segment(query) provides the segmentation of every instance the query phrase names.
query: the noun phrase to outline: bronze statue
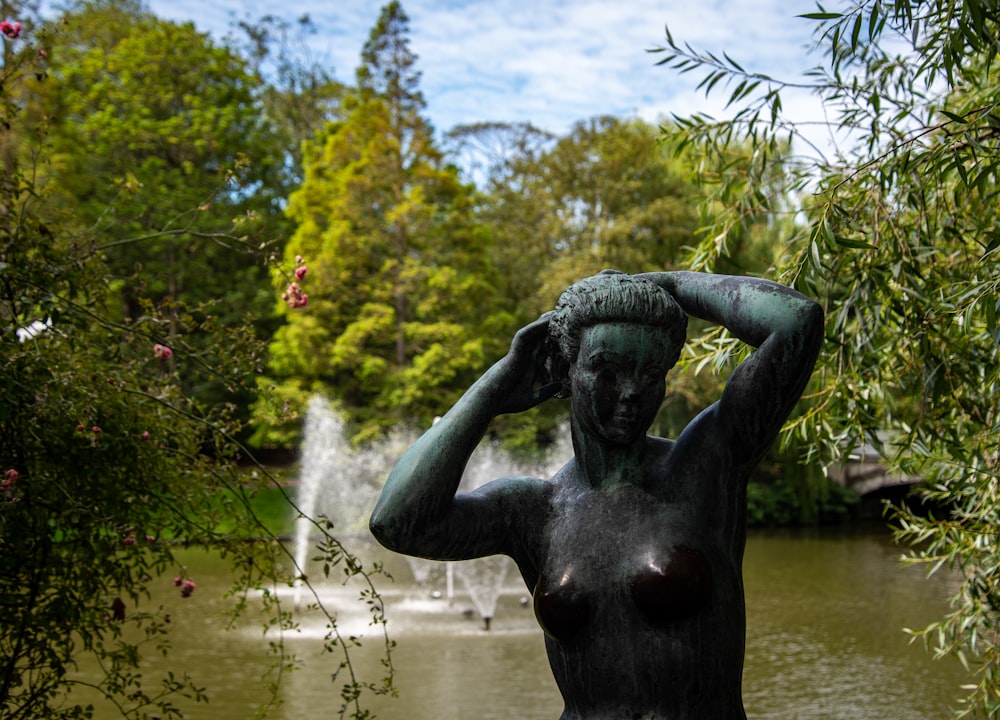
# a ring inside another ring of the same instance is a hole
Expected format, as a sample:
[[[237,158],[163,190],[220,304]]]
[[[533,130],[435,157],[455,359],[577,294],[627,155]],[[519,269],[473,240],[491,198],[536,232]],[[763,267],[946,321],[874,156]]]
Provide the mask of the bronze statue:
[[[811,374],[824,332],[820,306],[792,289],[765,280],[687,272],[649,273],[635,276],[606,271],[567,288],[555,310],[517,332],[507,355],[484,373],[447,414],[406,452],[390,475],[370,522],[373,534],[384,546],[402,553],[440,560],[459,560],[503,553],[514,559],[533,598],[552,670],[566,705],[561,720],[746,720],[740,691],[746,629],[741,561],[745,543],[747,477],[786,419]],[[550,479],[502,477],[470,493],[456,493],[466,463],[495,415],[527,410],[557,394],[569,395],[574,458]],[[735,369],[720,398],[691,421],[675,441],[645,436],[665,395],[665,373],[676,363],[684,342],[688,315],[720,324],[756,350]]]

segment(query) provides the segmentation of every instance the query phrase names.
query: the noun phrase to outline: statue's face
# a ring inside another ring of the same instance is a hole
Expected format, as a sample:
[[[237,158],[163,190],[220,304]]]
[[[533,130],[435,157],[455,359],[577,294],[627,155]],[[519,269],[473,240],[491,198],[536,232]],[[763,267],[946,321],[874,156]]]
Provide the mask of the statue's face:
[[[668,332],[664,329],[640,324],[615,322],[598,324],[584,329],[577,358],[570,368],[571,407],[574,419],[591,433],[615,444],[630,444],[644,437],[660,406],[665,392],[666,359],[671,357]]]

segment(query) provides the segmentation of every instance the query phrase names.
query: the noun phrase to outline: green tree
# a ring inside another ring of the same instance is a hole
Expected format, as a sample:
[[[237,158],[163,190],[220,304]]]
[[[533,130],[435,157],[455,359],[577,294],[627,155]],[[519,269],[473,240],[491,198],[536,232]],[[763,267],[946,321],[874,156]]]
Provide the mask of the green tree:
[[[212,268],[212,253],[226,254],[227,248],[198,236],[200,229],[228,225],[235,215],[248,212],[277,213],[280,164],[268,128],[260,121],[259,80],[250,72],[245,61],[191,26],[157,19],[137,1],[81,0],[55,21],[62,29],[47,51],[48,79],[27,103],[51,147],[51,165],[43,179],[51,184],[52,201],[76,227],[93,229],[108,236],[108,261],[126,276],[137,262],[153,269],[162,279],[162,293],[177,297],[184,291],[199,299],[217,297],[224,285],[218,278],[237,268]],[[120,236],[152,236],[141,243],[123,243]]]
[[[284,223],[279,205],[284,160],[261,113],[260,81],[231,49],[219,46],[191,25],[163,21],[134,1],[90,0],[76,3],[55,21],[46,59],[47,82],[34,85],[22,95],[35,145],[43,136],[50,149],[45,164],[38,167],[38,185],[48,193],[45,207],[40,210],[48,221],[80,234],[101,237],[96,250],[104,254],[114,277],[120,318],[138,318],[146,311],[139,298],[146,298],[168,310],[168,337],[186,320],[207,321],[207,315],[193,316],[193,308],[209,302],[213,321],[229,327],[253,321],[263,334],[273,328],[273,295],[266,267],[268,256],[280,251]],[[246,396],[236,397],[206,374],[187,367],[183,381],[206,405],[226,401],[249,402]],[[221,234],[217,228],[230,226],[234,218],[240,218],[236,232]]]
[[[520,324],[528,322],[553,305],[561,290],[576,280],[610,266],[632,272],[672,266],[682,247],[693,242],[697,219],[690,202],[696,187],[687,181],[688,168],[657,143],[657,129],[639,120],[600,117],[577,123],[569,134],[546,146],[528,145],[528,152],[516,152],[489,177],[483,219],[496,230],[495,263],[505,280],[505,293],[519,302],[515,309]]]
[[[1000,416],[997,249],[1000,245],[997,180],[1000,163],[1000,93],[996,65],[1000,36],[1000,14],[995,3],[978,0],[864,0],[802,15],[816,26],[814,51],[822,58],[805,86],[820,97],[843,142],[828,157],[814,148],[808,160],[791,161],[776,150],[788,141],[809,148],[808,124],[786,115],[781,98],[794,84],[747,70],[730,56],[696,51],[668,36],[662,63],[680,72],[697,71],[708,90],[726,88],[732,115],[719,120],[703,115],[680,119],[671,140],[718,158],[744,138],[750,139],[741,177],[727,177],[715,186],[715,200],[727,193],[726,211],[716,213],[696,258],[710,264],[738,215],[745,209],[769,210],[760,192],[778,162],[783,166],[786,192],[800,195],[803,221],[789,241],[779,275],[826,304],[828,341],[818,369],[813,406],[787,433],[828,461],[866,439],[878,445],[894,469],[925,478],[914,502],[927,504],[922,513],[901,506],[892,511],[899,539],[911,542],[910,559],[929,568],[953,567],[961,581],[947,616],[918,632],[938,654],[955,654],[974,671],[960,715],[991,717],[1000,715],[1000,543],[1000,485],[998,479]],[[721,355],[736,350],[731,342],[717,348]]]
[[[252,511],[253,498],[272,478],[240,472],[235,462],[242,449],[232,439],[238,425],[224,406],[202,407],[179,382],[185,367],[198,367],[235,389],[251,382],[264,350],[249,328],[220,326],[172,316],[170,309],[137,295],[142,315],[124,320],[115,310],[113,275],[98,232],[83,233],[48,213],[53,197],[34,181],[36,169],[49,161],[45,144],[32,145],[16,100],[45,73],[38,64],[50,38],[5,19],[0,87],[0,147],[7,148],[0,183],[0,437],[0,716],[12,720],[85,718],[107,710],[124,718],[181,717],[180,700],[205,700],[199,680],[178,668],[158,674],[142,666],[146,655],[169,653],[172,628],[163,609],[150,601],[151,589],[176,575],[180,601],[199,603],[198,579],[186,576],[175,553],[182,542],[216,549],[232,561],[235,594],[252,604],[250,590],[259,590],[271,627],[276,679],[293,662],[280,637],[294,622],[276,593],[298,574],[273,536]],[[366,571],[318,524],[330,566],[354,575]],[[351,672],[343,692],[343,715],[365,716],[358,697],[362,689],[388,690],[381,681],[365,684]],[[332,619],[326,645],[348,667],[353,642],[340,637]],[[75,671],[83,662],[101,669],[97,679],[86,684]],[[378,608],[377,597],[369,586],[367,598]],[[234,240],[223,225],[217,236]]]
[[[340,105],[345,87],[309,49],[308,40],[317,30],[309,15],[303,15],[293,24],[279,17],[266,15],[258,20],[241,20],[235,24],[240,33],[230,39],[230,44],[242,48],[255,75],[266,79],[261,90],[261,105],[269,126],[274,135],[272,142],[285,156],[285,179],[284,192],[272,187],[283,198],[303,181],[303,143],[316,137],[328,123],[339,118]]]
[[[497,290],[488,260],[489,235],[475,222],[473,188],[463,184],[435,144],[431,127],[421,114],[424,104],[408,36],[408,20],[399,3],[386,5],[364,48],[356,88],[343,99],[342,120],[330,124],[325,134],[305,144],[305,181],[289,198],[288,213],[298,226],[285,251],[287,273],[277,279],[287,290],[288,305],[298,305],[299,289],[308,297],[306,307],[283,307],[287,319],[272,343],[271,375],[280,380],[275,397],[293,409],[304,407],[307,394],[323,390],[340,401],[361,440],[397,424],[425,426],[453,402],[474,371],[496,354]],[[291,268],[308,267],[308,275],[291,286]],[[270,440],[289,441],[275,434]]]
[[[533,158],[537,160],[539,154],[550,148],[557,138],[554,134],[538,128],[527,122],[495,122],[488,121],[456,126],[445,134],[445,149],[456,161],[466,178],[485,192],[498,189],[518,181],[514,176],[516,166]]]

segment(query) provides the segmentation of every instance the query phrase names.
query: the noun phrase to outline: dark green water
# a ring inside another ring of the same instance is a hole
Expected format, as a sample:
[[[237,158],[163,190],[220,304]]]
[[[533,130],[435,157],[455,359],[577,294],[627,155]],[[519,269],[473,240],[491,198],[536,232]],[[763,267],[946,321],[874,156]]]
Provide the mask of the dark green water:
[[[901,628],[922,626],[943,614],[953,579],[943,574],[927,579],[921,569],[900,566],[900,549],[892,545],[885,530],[872,532],[790,531],[751,535],[746,552],[747,648],[744,678],[745,705],[752,720],[937,720],[948,716],[965,676],[957,662],[933,660],[919,643],[911,644]],[[392,636],[398,644],[394,657],[399,697],[372,699],[367,705],[383,720],[556,720],[562,707],[545,659],[542,640],[531,612],[519,603],[526,594],[511,570],[490,632],[480,631],[478,620],[462,615],[472,605],[457,582],[455,605],[429,598],[427,589],[416,587],[408,566],[400,557],[384,558],[397,581],[382,585]],[[182,601],[169,586],[160,599],[172,616],[174,650],[170,667],[184,669],[206,687],[213,700],[207,705],[184,705],[186,717],[219,720],[244,720],[265,696],[260,673],[267,664],[267,638],[262,638],[260,619],[248,618],[235,630],[226,631],[220,596],[225,580],[220,563],[205,555],[191,552],[188,568],[199,588],[191,598]],[[322,629],[317,619],[305,614],[301,634],[286,639],[303,660],[302,668],[283,677],[280,694],[284,704],[270,716],[281,719],[335,717],[340,698],[331,677],[337,662],[321,652]],[[332,586],[325,600],[341,609],[339,623],[346,632],[368,632],[353,590]],[[372,676],[378,671],[378,641],[373,639],[353,656],[360,673]],[[144,670],[149,678],[165,666],[156,660]]]

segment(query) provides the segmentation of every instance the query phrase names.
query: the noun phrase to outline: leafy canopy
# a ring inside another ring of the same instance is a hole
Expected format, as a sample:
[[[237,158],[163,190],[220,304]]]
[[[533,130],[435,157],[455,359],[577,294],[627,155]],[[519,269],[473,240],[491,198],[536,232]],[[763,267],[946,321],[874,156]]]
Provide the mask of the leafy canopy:
[[[182,313],[178,303],[163,301],[148,270],[135,272],[134,315],[119,311],[118,270],[106,241],[109,235],[134,248],[147,227],[128,214],[94,212],[100,229],[81,227],[70,208],[84,212],[86,198],[59,195],[49,180],[58,166],[84,165],[89,147],[45,143],[32,125],[31,102],[49,92],[43,58],[68,43],[44,29],[35,34],[25,22],[18,37],[4,37],[0,70],[0,146],[3,150],[0,201],[0,411],[0,716],[14,720],[37,718],[84,718],[107,709],[124,718],[183,717],[182,704],[207,699],[199,678],[179,672],[152,673],[142,662],[149,653],[169,653],[172,627],[166,609],[150,602],[152,588],[176,575],[176,602],[200,603],[199,579],[188,576],[174,553],[182,543],[214,548],[232,562],[237,613],[259,594],[272,630],[275,675],[264,688],[266,703],[278,702],[277,679],[294,661],[280,638],[295,625],[277,591],[301,573],[252,510],[254,496],[274,481],[266,472],[242,473],[236,462],[247,454],[233,438],[240,426],[227,404],[203,402],[186,389],[182,377],[193,371],[237,392],[246,388],[262,361],[263,348],[250,327],[215,323],[212,309],[193,303]],[[341,716],[363,717],[361,691],[390,692],[389,679],[366,682],[354,675],[349,654],[357,641],[340,635],[331,613],[325,612],[330,623],[324,645],[344,667]],[[326,568],[367,577],[366,570],[319,524]],[[58,64],[61,77],[78,77],[77,90],[102,84],[92,54],[86,53],[69,64]],[[169,167],[171,157],[166,145],[141,150],[149,166]],[[213,228],[220,246],[239,249],[238,235],[228,221]],[[365,591],[376,623],[381,622],[380,604],[370,584]],[[146,188],[151,213],[172,200]],[[94,680],[75,671],[84,665],[101,669]],[[171,28],[153,24],[154,37],[170,36]],[[193,51],[187,61],[205,59]],[[150,38],[129,35],[131,43]],[[244,259],[233,253],[235,268]]]
[[[1000,25],[1000,8],[985,0],[864,0],[824,7],[800,17],[816,26],[813,53],[822,59],[799,83],[751,72],[729,56],[699,51],[675,40],[669,32],[660,63],[676,72],[700,72],[705,92],[726,92],[729,115],[719,120],[703,113],[679,119],[663,132],[679,148],[695,147],[728,171],[707,178],[718,211],[706,213],[704,236],[692,261],[709,269],[726,255],[726,240],[749,212],[786,213],[761,190],[778,177],[785,195],[797,198],[794,229],[784,246],[779,269],[782,278],[825,303],[828,333],[809,412],[786,432],[828,461],[866,440],[876,444],[895,469],[927,479],[915,501],[928,506],[918,513],[902,506],[893,511],[900,539],[911,542],[910,559],[934,570],[947,565],[962,578],[948,615],[917,633],[939,654],[954,654],[975,669],[960,714],[994,718],[1000,711],[1000,547],[998,543],[1000,402],[997,253],[1000,248],[998,173],[1000,166],[1000,85],[996,65]],[[806,88],[822,99],[837,146],[828,149],[809,144],[811,124],[787,115],[781,97],[792,89]],[[778,151],[789,143],[800,155],[789,156]]]
[[[340,119],[304,146],[304,182],[289,198],[287,213],[297,226],[284,254],[288,271],[275,278],[289,300],[306,294],[308,306],[294,301],[281,306],[287,320],[274,337],[270,370],[277,394],[292,410],[305,407],[309,393],[327,392],[339,400],[359,439],[375,437],[394,425],[428,426],[435,415],[442,414],[496,349],[497,293],[488,256],[489,237],[475,219],[473,189],[463,183],[435,144],[432,129],[421,114],[424,106],[414,56],[408,45],[408,19],[397,2],[385,7],[364,49],[355,88],[344,96]],[[262,441],[288,441],[280,423],[289,416],[271,415],[261,406],[271,434]],[[292,279],[291,271],[304,266],[308,274]]]

